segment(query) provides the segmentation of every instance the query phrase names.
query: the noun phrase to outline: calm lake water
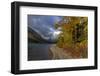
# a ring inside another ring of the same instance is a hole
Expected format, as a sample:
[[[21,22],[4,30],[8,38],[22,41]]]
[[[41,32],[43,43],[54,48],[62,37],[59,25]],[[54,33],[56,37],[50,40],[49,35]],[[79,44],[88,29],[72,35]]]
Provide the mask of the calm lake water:
[[[37,43],[28,43],[28,58],[29,62],[31,60],[50,60],[51,58],[49,55],[50,49],[49,49],[52,44],[49,44],[45,43],[47,44],[43,43],[45,44],[41,43],[43,44]]]

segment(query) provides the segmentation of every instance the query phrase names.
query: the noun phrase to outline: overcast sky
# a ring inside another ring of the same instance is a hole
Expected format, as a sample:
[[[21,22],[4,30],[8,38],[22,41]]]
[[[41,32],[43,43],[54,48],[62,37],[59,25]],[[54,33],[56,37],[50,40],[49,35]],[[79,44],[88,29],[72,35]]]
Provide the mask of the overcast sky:
[[[51,36],[53,31],[54,33],[55,31],[56,30],[54,26],[55,22],[58,22],[63,19],[62,18],[61,16],[49,16],[45,15],[47,16],[41,15],[28,15],[28,27],[30,27],[34,30],[37,30],[38,33],[46,37]]]

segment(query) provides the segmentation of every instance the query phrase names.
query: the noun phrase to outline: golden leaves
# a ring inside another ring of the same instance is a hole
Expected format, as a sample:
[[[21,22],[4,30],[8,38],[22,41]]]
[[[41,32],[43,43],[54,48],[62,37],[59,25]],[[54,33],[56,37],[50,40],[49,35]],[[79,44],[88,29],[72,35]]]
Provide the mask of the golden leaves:
[[[62,32],[59,37],[58,40],[57,45],[59,48],[63,48],[68,54],[68,52],[74,57],[78,57],[82,56],[83,57],[87,57],[87,38],[88,40],[87,35],[87,31],[88,27],[87,29],[88,22],[88,18],[86,17],[77,17],[69,16],[66,16],[62,18],[64,19],[62,20],[59,25],[59,22],[56,26],[56,28],[61,27],[62,28]]]

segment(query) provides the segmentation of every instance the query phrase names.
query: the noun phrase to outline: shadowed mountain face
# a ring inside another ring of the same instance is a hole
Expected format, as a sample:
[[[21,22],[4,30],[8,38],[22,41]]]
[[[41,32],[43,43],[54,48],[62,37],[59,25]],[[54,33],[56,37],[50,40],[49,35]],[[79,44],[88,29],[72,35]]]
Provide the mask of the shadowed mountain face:
[[[62,17],[58,16],[48,16],[34,15],[28,15],[28,32],[30,32],[31,38],[34,37],[34,39],[38,41],[39,42],[43,41],[42,42],[52,43],[56,42],[58,37],[61,32],[59,29],[55,29],[55,28],[54,24],[62,20]],[[29,37],[30,39],[30,36]]]

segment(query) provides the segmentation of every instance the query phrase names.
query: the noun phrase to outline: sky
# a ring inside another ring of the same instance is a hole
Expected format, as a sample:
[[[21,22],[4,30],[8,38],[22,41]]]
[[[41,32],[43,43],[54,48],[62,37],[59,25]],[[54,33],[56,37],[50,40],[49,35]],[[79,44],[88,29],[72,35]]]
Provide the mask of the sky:
[[[36,31],[42,36],[46,38],[47,36],[47,38],[50,37],[48,38],[52,37],[53,34],[54,36],[54,32],[57,31],[54,26],[55,23],[61,21],[62,20],[62,16],[54,16],[40,15],[28,15],[28,27],[29,27]]]
[[[31,26],[35,27],[37,24],[37,27],[42,26],[43,28],[43,26],[47,27],[51,27],[54,28],[54,24],[55,22],[59,22],[62,18],[61,16],[51,16],[37,15],[28,15],[28,25]]]

